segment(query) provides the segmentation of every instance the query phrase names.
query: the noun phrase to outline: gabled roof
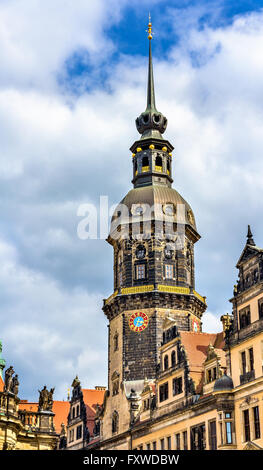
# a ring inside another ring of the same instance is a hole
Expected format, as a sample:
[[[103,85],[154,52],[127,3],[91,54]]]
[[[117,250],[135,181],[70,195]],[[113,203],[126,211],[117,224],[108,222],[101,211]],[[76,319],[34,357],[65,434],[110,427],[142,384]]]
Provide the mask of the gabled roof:
[[[86,424],[88,428],[90,435],[93,435],[94,423],[94,421],[96,413],[96,405],[102,405],[104,400],[105,390],[87,389],[82,389],[83,397],[84,402],[86,406],[86,412],[87,422]]]
[[[254,245],[252,245],[246,244],[238,261],[236,267],[239,268],[242,263],[256,255],[263,252],[263,249]]]

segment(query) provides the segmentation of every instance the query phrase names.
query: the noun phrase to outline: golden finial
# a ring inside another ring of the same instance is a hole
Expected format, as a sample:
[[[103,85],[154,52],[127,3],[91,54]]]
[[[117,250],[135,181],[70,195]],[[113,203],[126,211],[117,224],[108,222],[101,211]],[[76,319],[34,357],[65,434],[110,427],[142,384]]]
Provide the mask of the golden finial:
[[[153,36],[151,35],[153,34],[152,31],[152,26],[150,12],[149,15],[149,20],[148,29],[146,30],[148,33],[148,39],[151,40]]]

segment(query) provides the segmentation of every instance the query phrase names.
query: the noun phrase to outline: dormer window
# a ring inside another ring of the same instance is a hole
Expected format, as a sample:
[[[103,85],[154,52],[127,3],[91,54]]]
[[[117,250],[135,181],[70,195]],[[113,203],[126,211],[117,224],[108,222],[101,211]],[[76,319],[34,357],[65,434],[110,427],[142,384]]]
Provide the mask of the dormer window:
[[[249,306],[245,308],[241,310],[240,310],[239,314],[240,324],[240,329],[244,328],[250,324],[251,323],[250,308]]]

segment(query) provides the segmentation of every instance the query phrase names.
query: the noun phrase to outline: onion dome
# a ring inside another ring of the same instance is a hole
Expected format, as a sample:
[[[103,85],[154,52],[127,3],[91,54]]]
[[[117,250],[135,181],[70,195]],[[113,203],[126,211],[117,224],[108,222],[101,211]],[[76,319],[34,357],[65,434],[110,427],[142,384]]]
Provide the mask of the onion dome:
[[[232,378],[225,373],[223,376],[216,380],[215,384],[214,385],[214,392],[228,392],[232,391],[234,387]]]

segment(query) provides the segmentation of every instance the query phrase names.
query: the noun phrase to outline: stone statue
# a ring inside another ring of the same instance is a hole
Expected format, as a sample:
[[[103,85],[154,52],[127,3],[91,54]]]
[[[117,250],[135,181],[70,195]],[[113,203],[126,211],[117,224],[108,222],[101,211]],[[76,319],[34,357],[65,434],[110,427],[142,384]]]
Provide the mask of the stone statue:
[[[11,387],[12,389],[12,377],[14,373],[14,370],[12,366],[10,366],[5,372],[5,382],[4,391],[13,393],[12,392]]]
[[[40,392],[39,390],[39,411],[52,411],[53,401],[53,394],[55,389],[54,388],[49,391],[47,390],[46,386],[46,384]]]
[[[49,392],[48,399],[48,408],[51,412],[52,411],[53,405],[53,396],[55,388],[51,388]]]
[[[18,394],[19,386],[18,375],[16,374],[13,378],[12,380],[11,391],[13,394],[17,396]]]

